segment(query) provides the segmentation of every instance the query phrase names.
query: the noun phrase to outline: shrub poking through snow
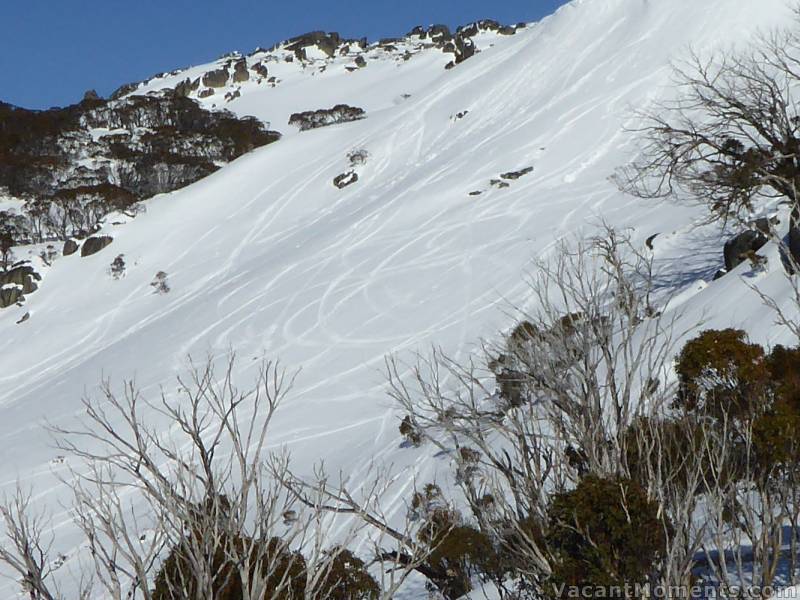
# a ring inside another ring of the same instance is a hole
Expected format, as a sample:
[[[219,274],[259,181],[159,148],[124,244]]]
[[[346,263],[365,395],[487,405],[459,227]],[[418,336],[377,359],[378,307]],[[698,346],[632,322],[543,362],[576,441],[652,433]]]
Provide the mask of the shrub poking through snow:
[[[643,584],[649,581],[664,544],[665,532],[657,503],[650,501],[645,491],[638,483],[625,479],[605,479],[589,475],[574,490],[556,495],[548,511],[549,522],[547,540],[556,557],[552,578],[556,585],[579,586],[618,586]]]
[[[44,250],[40,251],[39,257],[46,266],[51,266],[54,261],[59,257],[59,253],[52,244],[48,244]]]
[[[109,268],[109,273],[113,279],[118,280],[126,275],[126,264],[124,260],[124,255],[120,253],[112,262]]]
[[[246,574],[250,577],[263,577],[265,590],[279,598],[300,598],[304,595],[306,579],[306,562],[301,554],[290,550],[282,540],[276,537],[267,541],[255,540],[242,536],[232,536],[216,547],[206,566],[213,579],[211,586],[214,592],[214,597],[219,600],[242,600],[248,586],[244,582],[238,565],[226,555],[225,549],[226,544],[240,552],[248,552],[261,557],[261,561],[254,561],[253,572]],[[198,596],[203,588],[198,583],[192,563],[193,547],[208,543],[200,536],[204,533],[199,530],[174,546],[156,576],[155,587],[151,593],[154,600],[181,600]]]
[[[423,523],[417,534],[420,543],[431,549],[425,564],[425,569],[428,576],[428,589],[432,592],[438,591],[446,598],[459,598],[473,590],[472,579],[480,573],[490,570],[497,562],[497,556],[491,540],[488,536],[466,523],[460,513],[449,505],[444,497],[440,488],[434,484],[429,484],[413,496],[411,508]]]
[[[167,273],[163,271],[159,271],[155,276],[153,280],[149,285],[154,288],[155,292],[162,295],[169,293],[171,289],[168,282],[168,277]]]
[[[347,156],[349,162],[352,167],[362,166],[366,164],[370,156],[368,151],[363,148],[358,148],[360,149],[355,149],[349,152]]]
[[[711,330],[705,331],[685,345],[677,359],[676,368],[679,380],[679,387],[676,405],[689,411],[698,412],[719,418],[726,416],[736,419],[749,418],[763,408],[762,402],[769,384],[770,376],[764,350],[760,345],[750,343],[744,331],[731,329],[721,331]]]
[[[410,416],[406,415],[403,419],[399,427],[399,431],[409,445],[416,447],[420,446],[422,442],[422,435],[418,428],[414,425]]]
[[[331,559],[329,563],[317,571],[321,578],[319,588],[325,590],[326,598],[333,600],[378,600],[381,596],[381,590],[375,579],[370,575],[364,562],[347,549],[336,547],[329,552]]]

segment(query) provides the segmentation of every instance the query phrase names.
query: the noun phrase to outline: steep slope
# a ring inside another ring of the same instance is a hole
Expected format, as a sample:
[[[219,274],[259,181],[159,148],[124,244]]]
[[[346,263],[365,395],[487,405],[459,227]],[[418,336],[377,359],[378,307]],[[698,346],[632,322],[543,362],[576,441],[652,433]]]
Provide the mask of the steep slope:
[[[713,308],[714,323],[748,324],[760,342],[769,338],[771,318],[734,275],[706,287],[721,260],[721,239],[689,231],[697,211],[633,199],[619,193],[607,177],[634,156],[635,142],[624,130],[634,109],[671,93],[669,63],[691,44],[701,51],[747,40],[759,29],[781,24],[788,13],[783,0],[746,3],[729,0],[576,0],[549,18],[509,36],[496,36],[480,53],[449,71],[441,51],[423,51],[406,61],[378,60],[356,71],[330,69],[282,75],[285,83],[274,88],[248,84],[224,107],[241,115],[257,116],[283,132],[290,114],[345,103],[366,109],[366,119],[291,135],[245,156],[191,187],[147,201],[146,213],[125,224],[105,227],[114,244],[89,258],[63,257],[45,272],[40,291],[23,306],[0,311],[0,436],[4,450],[0,479],[6,489],[18,478],[58,512],[64,491],[53,474],[62,468],[43,432],[42,420],[66,424],[78,414],[80,397],[102,378],[134,377],[145,393],[170,392],[174,375],[184,369],[187,355],[238,353],[239,379],[250,380],[254,358],[265,354],[302,370],[291,400],[275,418],[273,445],[287,444],[302,471],[324,456],[330,470],[343,469],[356,483],[374,459],[417,467],[424,482],[443,463],[426,450],[400,449],[396,418],[385,395],[381,371],[387,353],[410,353],[436,343],[457,356],[471,352],[477,340],[509,325],[509,307],[526,303],[524,276],[531,257],[546,256],[557,236],[590,230],[600,217],[616,226],[631,227],[637,241],[661,232],[655,251],[665,266],[665,288],[684,292],[690,318]],[[134,93],[154,92],[216,69],[212,64],[149,83]],[[69,554],[77,539],[64,512],[57,545]],[[158,296],[149,285],[158,271],[166,271],[172,292]],[[333,185],[333,178],[354,168],[359,181],[341,190]],[[109,264],[122,253],[127,274],[116,281],[108,275]],[[768,290],[780,295],[782,281],[777,271],[762,281]],[[352,166],[347,153],[363,149],[369,155],[365,164]],[[402,494],[392,501],[402,510]]]

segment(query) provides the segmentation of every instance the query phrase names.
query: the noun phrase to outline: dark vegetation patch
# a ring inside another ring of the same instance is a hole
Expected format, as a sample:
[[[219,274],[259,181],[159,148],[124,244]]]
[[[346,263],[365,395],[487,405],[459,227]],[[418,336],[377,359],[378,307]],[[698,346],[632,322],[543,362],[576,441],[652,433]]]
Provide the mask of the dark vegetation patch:
[[[228,112],[208,112],[184,95],[195,86],[187,80],[179,93],[161,96],[138,96],[106,101],[90,94],[77,105],[43,111],[32,111],[0,103],[0,186],[11,195],[26,200],[24,215],[0,214],[0,226],[13,231],[17,244],[85,237],[96,231],[101,220],[111,211],[126,211],[142,199],[184,187],[214,172],[220,163],[228,162],[256,148],[276,141],[281,134],[267,129],[253,118],[238,119]],[[80,163],[88,159],[92,167]]]

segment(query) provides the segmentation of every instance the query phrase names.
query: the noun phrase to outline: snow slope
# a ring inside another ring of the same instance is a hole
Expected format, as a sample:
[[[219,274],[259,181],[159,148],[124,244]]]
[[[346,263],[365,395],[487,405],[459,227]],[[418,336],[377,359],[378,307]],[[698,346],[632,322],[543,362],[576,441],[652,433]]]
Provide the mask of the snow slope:
[[[68,423],[78,413],[80,396],[93,391],[101,377],[134,378],[147,394],[172,387],[188,356],[237,352],[240,381],[250,380],[257,356],[279,357],[288,367],[303,367],[290,402],[276,415],[273,446],[287,444],[302,471],[323,455],[331,471],[343,469],[357,482],[375,458],[399,466],[416,465],[423,481],[446,462],[432,457],[430,449],[400,449],[397,417],[386,398],[381,370],[387,353],[409,353],[436,344],[457,355],[472,352],[479,338],[509,326],[509,307],[526,303],[524,276],[532,257],[545,256],[558,236],[588,231],[601,217],[616,226],[630,227],[640,243],[653,234],[666,288],[681,292],[688,318],[706,315],[711,326],[744,324],[758,342],[782,340],[769,315],[736,273],[709,285],[722,260],[720,232],[689,229],[698,216],[694,210],[638,200],[619,193],[607,177],[633,157],[636,143],[624,130],[634,109],[671,93],[669,62],[692,45],[701,52],[745,41],[759,30],[784,23],[789,11],[784,0],[574,0],[556,14],[509,37],[500,36],[481,44],[483,51],[450,71],[441,52],[424,51],[407,61],[377,58],[355,73],[337,68],[286,73],[279,87],[248,85],[226,109],[271,121],[273,128],[289,133],[288,114],[345,102],[367,109],[367,119],[293,135],[241,158],[196,185],[147,201],[147,212],[127,224],[105,227],[115,243],[92,257],[72,256],[58,259],[25,305],[0,311],[0,445],[0,491],[18,480],[33,487],[59,519],[59,546],[69,551],[78,541],[59,502],[67,499],[54,474],[61,468],[41,423]],[[348,169],[347,152],[362,148],[370,152],[357,183],[340,191],[331,184],[334,177]],[[785,293],[779,271],[750,279],[777,295]],[[489,182],[500,174],[529,167],[535,170],[501,189]],[[168,273],[172,293],[157,296],[149,285],[158,270]],[[119,253],[128,265],[126,276],[115,282],[106,270]],[[146,93],[171,83],[164,77],[135,93]],[[392,500],[401,511],[403,494]]]

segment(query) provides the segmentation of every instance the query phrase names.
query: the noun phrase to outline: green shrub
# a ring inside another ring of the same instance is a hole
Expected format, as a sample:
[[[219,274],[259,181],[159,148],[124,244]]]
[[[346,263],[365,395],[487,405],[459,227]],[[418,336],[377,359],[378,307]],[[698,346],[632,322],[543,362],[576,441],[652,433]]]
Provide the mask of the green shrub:
[[[547,543],[555,558],[552,581],[555,585],[578,586],[620,586],[646,583],[654,569],[665,544],[666,537],[656,504],[649,500],[643,488],[637,483],[628,479],[606,479],[590,476],[581,481],[576,489],[555,496],[548,511]]]
[[[767,364],[776,398],[792,407],[796,412],[800,412],[800,348],[787,348],[778,344],[771,352],[767,359]]]
[[[484,533],[464,523],[460,513],[447,505],[439,487],[431,483],[413,497],[412,507],[425,521],[418,533],[418,540],[432,550],[420,571],[425,574],[431,584],[446,598],[458,598],[472,591],[472,577],[495,571],[499,562],[498,554],[491,539]]]
[[[215,600],[243,600],[242,581],[236,566],[231,560],[228,550],[235,549],[238,555],[250,547],[252,567],[251,576],[256,575],[256,566],[260,567],[260,575],[265,578],[267,591],[280,591],[279,600],[299,600],[304,597],[306,578],[306,565],[303,556],[298,552],[290,551],[281,539],[273,538],[266,542],[258,542],[242,536],[233,537],[227,536],[222,543],[216,545],[214,555],[206,558],[208,570],[214,575],[212,586]],[[198,597],[198,582],[193,572],[189,549],[191,541],[187,539],[173,547],[157,574],[152,595],[153,600],[193,600]]]
[[[367,570],[365,563],[348,550],[343,548],[334,548],[331,553],[332,559],[326,567],[318,588],[324,592],[326,600],[377,600],[380,596],[380,587]]]
[[[676,405],[686,410],[710,415],[720,419],[729,418],[740,420],[752,419],[763,407],[770,380],[770,374],[764,350],[760,345],[748,343],[745,331],[732,329],[705,331],[685,345],[677,359],[676,369],[679,380],[679,390]]]
[[[785,402],[778,402],[771,410],[757,418],[753,424],[753,444],[757,458],[759,473],[762,477],[773,475],[779,475],[787,469],[796,469],[800,464],[800,440],[796,434],[800,429],[800,416],[795,407]]]

